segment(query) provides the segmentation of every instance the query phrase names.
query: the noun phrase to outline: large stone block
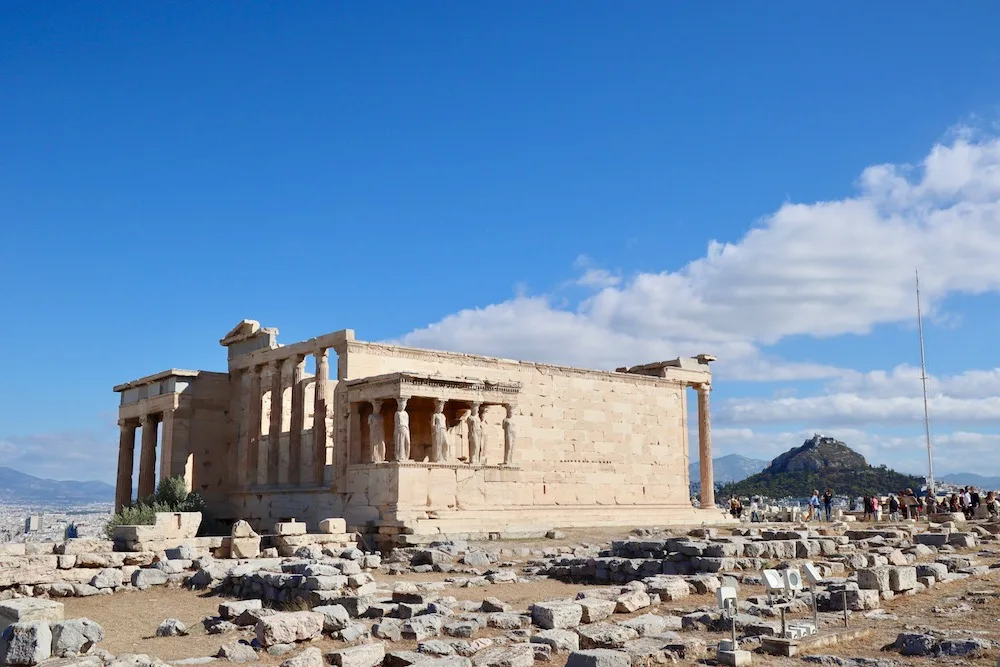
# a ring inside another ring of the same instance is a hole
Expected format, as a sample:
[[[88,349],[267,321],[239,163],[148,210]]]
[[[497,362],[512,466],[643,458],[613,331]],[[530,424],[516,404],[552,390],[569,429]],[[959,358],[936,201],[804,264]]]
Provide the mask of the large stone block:
[[[580,640],[578,635],[574,632],[570,630],[560,629],[552,629],[550,630],[543,630],[530,638],[530,642],[544,644],[550,646],[553,652],[561,652],[574,651],[579,649]]]
[[[540,628],[547,629],[573,628],[580,624],[583,612],[582,607],[575,602],[563,601],[535,603],[531,609],[533,623]]]
[[[942,563],[926,563],[915,565],[917,577],[931,577],[939,582],[944,581],[948,575],[948,568],[946,564]]]
[[[218,608],[219,616],[226,620],[233,620],[248,610],[253,610],[262,609],[263,605],[262,600],[258,599],[230,601],[221,603]]]
[[[73,657],[87,653],[99,642],[104,640],[104,630],[100,625],[89,619],[81,618],[52,623],[50,627],[52,634],[51,652],[53,656],[62,658]]]
[[[909,566],[903,566],[899,567],[893,567],[890,571],[890,589],[894,592],[900,592],[909,590],[915,588],[917,583],[917,572],[915,567]]]
[[[582,623],[595,623],[607,619],[614,613],[617,603],[614,601],[595,598],[583,598],[576,601],[582,608]]]
[[[330,518],[320,521],[319,526],[320,533],[331,534],[342,534],[347,532],[346,520],[342,518]]]
[[[527,644],[506,646],[494,646],[486,648],[476,653],[472,658],[472,664],[476,667],[532,667],[535,659],[535,651]]]
[[[576,630],[580,637],[580,644],[583,649],[602,648],[620,648],[628,641],[638,638],[638,632],[633,628],[605,623],[596,623],[580,626]]]
[[[276,644],[285,644],[314,639],[322,635],[325,617],[320,613],[302,611],[275,614],[261,618],[258,622],[256,628],[256,635],[259,642],[266,647]]]
[[[36,598],[19,598],[0,602],[0,631],[15,623],[22,623],[38,621],[51,622],[64,620],[64,603]]]
[[[914,536],[914,541],[916,544],[920,544],[928,546],[942,546],[948,544],[948,535],[944,533],[922,533]]]
[[[380,642],[374,642],[345,648],[329,652],[326,657],[329,663],[337,667],[375,667],[382,664],[385,657],[385,644]]]
[[[879,566],[879,567],[859,569],[857,573],[858,581],[858,585],[861,589],[872,590],[883,592],[890,590],[890,568],[887,566]]]
[[[0,643],[3,649],[3,655],[0,655],[0,664],[26,666],[35,665],[51,657],[52,634],[48,623],[43,621],[33,621],[12,624],[5,629],[0,637]]]
[[[289,522],[279,522],[275,524],[274,531],[277,536],[287,536],[302,535],[306,534],[306,524],[303,522],[291,521]]]
[[[592,649],[577,651],[570,654],[565,667],[631,667],[631,658],[629,654],[625,652],[608,649]]]

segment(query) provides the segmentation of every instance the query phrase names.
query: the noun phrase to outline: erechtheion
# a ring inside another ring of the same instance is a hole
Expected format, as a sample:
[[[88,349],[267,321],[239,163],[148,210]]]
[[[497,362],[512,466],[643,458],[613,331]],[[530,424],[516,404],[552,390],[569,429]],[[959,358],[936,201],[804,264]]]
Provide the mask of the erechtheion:
[[[358,530],[385,535],[524,533],[555,526],[645,525],[718,521],[722,516],[714,507],[709,406],[711,356],[703,355],[606,372],[359,341],[347,329],[288,345],[277,345],[277,330],[246,319],[219,342],[228,349],[228,372],[169,370],[114,387],[120,395],[120,439],[117,506],[131,503],[136,435],[139,429],[138,495],[150,495],[158,478],[180,475],[205,498],[210,513],[222,520],[244,519],[262,528],[293,517],[314,527],[323,518],[341,517]],[[687,387],[697,390],[702,494],[703,511],[694,508],[689,497]]]

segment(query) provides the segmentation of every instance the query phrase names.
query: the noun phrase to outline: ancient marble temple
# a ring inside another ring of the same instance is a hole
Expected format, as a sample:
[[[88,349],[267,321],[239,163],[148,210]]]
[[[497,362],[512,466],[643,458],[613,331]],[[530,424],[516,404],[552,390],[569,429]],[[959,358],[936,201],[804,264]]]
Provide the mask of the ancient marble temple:
[[[324,518],[343,517],[358,531],[394,534],[531,532],[546,527],[659,524],[715,521],[721,513],[693,508],[688,491],[688,388],[697,393],[703,507],[714,507],[709,406],[711,356],[703,355],[605,372],[360,341],[347,329],[288,345],[277,344],[277,330],[245,319],[219,342],[228,350],[228,372],[171,369],[117,386],[121,432],[116,505],[130,504],[136,468],[140,498],[152,493],[158,479],[180,475],[205,498],[212,515],[223,520],[246,519],[260,529],[291,518],[309,523],[311,531]]]

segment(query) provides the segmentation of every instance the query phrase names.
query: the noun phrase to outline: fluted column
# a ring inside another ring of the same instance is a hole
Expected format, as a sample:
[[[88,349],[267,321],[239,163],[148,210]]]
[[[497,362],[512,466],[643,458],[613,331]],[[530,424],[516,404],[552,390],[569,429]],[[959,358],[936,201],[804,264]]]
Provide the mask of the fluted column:
[[[248,402],[249,394],[249,375],[252,369],[244,369],[238,372],[238,379],[232,384],[239,392],[235,402],[238,406],[237,440],[235,450],[235,457],[231,464],[232,473],[231,477],[237,488],[247,485],[247,476],[249,429],[249,420],[250,414]]]
[[[130,504],[132,500],[132,482],[134,462],[135,434],[137,423],[133,420],[119,420],[120,436],[116,489],[115,512]]]
[[[278,476],[277,483],[286,484],[290,482],[291,446],[290,440],[292,423],[291,414],[293,403],[293,378],[296,361],[295,357],[289,357],[281,361],[280,369],[279,418],[278,445]]]
[[[259,366],[251,366],[247,370],[249,376],[247,393],[245,397],[247,415],[247,459],[241,468],[242,482],[245,485],[261,483],[258,475],[259,453],[262,414],[261,375],[261,370]]]
[[[156,415],[147,414],[142,417],[142,427],[138,495],[138,499],[144,499],[154,494],[156,485],[155,473],[156,463],[157,423]]]
[[[289,467],[288,482],[292,484],[300,484],[302,461],[302,432],[304,428],[305,416],[304,395],[305,355],[297,355],[292,359],[291,402],[289,440]]]
[[[281,364],[276,360],[272,360],[267,364],[271,379],[268,434],[267,447],[267,457],[264,470],[263,483],[274,484],[278,483],[279,475],[278,476],[282,405],[281,394]]]
[[[697,386],[698,402],[699,450],[700,466],[701,508],[711,508],[715,506],[713,458],[712,453],[710,411],[710,402],[709,397],[711,389],[711,384],[703,383]]]
[[[329,382],[329,349],[323,349],[315,354],[316,364],[316,375],[314,395],[313,444],[313,481],[321,485],[324,480],[324,471],[326,463],[327,445],[329,439],[328,420],[328,408],[327,397]]]

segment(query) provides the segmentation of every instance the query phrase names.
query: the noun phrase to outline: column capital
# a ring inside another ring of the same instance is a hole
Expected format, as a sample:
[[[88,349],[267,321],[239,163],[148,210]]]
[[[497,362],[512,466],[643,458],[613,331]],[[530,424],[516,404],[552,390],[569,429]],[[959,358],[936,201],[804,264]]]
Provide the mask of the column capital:
[[[711,382],[702,382],[694,385],[695,389],[699,391],[711,392],[713,388]]]

